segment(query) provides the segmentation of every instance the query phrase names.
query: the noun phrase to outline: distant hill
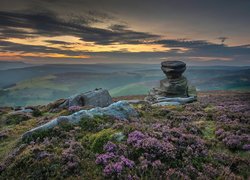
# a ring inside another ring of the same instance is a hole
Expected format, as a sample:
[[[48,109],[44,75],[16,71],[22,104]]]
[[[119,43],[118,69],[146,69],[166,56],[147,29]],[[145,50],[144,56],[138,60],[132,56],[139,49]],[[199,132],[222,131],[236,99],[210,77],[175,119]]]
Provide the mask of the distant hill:
[[[29,64],[22,62],[14,61],[16,62],[4,61],[0,61],[0,71],[3,70],[14,69],[28,67],[33,66],[35,65]]]
[[[162,79],[166,77],[165,76],[160,69],[159,65],[126,64],[93,64],[91,65],[43,65],[4,70],[0,70],[0,106],[8,105],[15,106],[24,105],[45,104],[56,99],[64,98],[76,93],[87,91],[100,87],[108,89],[112,96],[121,96],[128,95],[145,94]],[[245,67],[215,66],[210,67],[200,66],[193,66],[188,68],[185,74],[189,81],[191,81],[200,91],[213,90],[250,90],[250,67]]]

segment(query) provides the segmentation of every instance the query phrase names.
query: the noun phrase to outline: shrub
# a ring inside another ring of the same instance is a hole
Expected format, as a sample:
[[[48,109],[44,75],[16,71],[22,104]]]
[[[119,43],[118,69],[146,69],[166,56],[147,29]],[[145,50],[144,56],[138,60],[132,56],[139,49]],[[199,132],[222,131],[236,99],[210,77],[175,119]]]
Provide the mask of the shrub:
[[[113,138],[113,136],[116,132],[117,131],[111,128],[107,128],[109,129],[104,129],[94,134],[90,134],[90,135],[84,137],[83,139],[83,143],[87,145],[94,153],[99,153],[103,152],[103,147],[105,143],[106,143]]]
[[[84,131],[95,132],[99,131],[106,127],[111,126],[109,125],[113,124],[114,120],[113,118],[106,116],[96,116],[93,118],[89,119],[83,118],[79,123],[79,125]]]
[[[160,124],[151,126],[151,130],[146,133],[136,130],[128,134],[127,141],[123,141],[118,144],[108,141],[103,147],[103,153],[98,155],[95,162],[103,167],[103,175],[114,178],[135,176],[136,177],[143,178],[166,177],[164,173],[170,168],[190,166],[194,167],[197,172],[202,171],[202,165],[206,160],[207,150],[204,143],[201,139],[186,132],[182,129],[171,128]],[[187,173],[187,177],[192,175],[183,170],[183,174]],[[155,137],[155,133],[159,134],[159,136]]]
[[[42,112],[38,109],[37,108],[33,110],[32,114],[34,117],[38,117],[42,115]]]
[[[6,116],[5,124],[6,123],[8,125],[13,125],[18,124],[31,118],[30,117],[30,116],[27,115],[22,113],[16,113],[14,114],[10,114]]]

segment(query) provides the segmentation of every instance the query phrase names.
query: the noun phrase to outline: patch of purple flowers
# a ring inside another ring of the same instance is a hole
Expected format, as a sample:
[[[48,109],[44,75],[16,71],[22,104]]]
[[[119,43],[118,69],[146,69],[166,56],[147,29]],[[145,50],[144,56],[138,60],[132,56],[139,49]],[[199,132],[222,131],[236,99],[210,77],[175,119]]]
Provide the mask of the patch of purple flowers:
[[[108,141],[104,146],[104,149],[105,153],[97,155],[96,160],[96,164],[99,164],[104,166],[103,172],[105,176],[117,176],[121,175],[122,172],[133,168],[135,164],[134,162],[123,155],[122,155],[118,152],[124,152],[122,151],[124,147],[125,146],[118,146],[112,142]]]
[[[109,143],[105,144],[104,149],[104,151],[109,152],[113,152],[117,149],[117,145],[109,141],[107,142]]]
[[[234,150],[248,150],[248,148],[250,141],[250,135],[248,134],[241,133],[236,131],[226,131],[222,129],[218,129],[215,133],[219,140],[221,140],[229,149]]]
[[[96,159],[96,163],[103,166],[103,172],[105,176],[114,177],[129,177],[131,172],[138,177],[146,172],[151,171],[156,174],[151,176],[162,174],[161,176],[165,176],[160,171],[170,169],[172,165],[174,166],[176,159],[183,158],[183,162],[190,163],[193,157],[203,157],[207,154],[207,150],[204,142],[198,137],[188,133],[189,132],[184,131],[183,132],[184,128],[170,128],[169,126],[156,124],[152,126],[154,130],[151,132],[144,133],[137,130],[132,132],[128,134],[127,140],[120,143],[116,144],[112,142],[108,142],[104,145],[104,149],[105,153],[97,155]],[[192,167],[192,164],[186,164],[189,165]]]
[[[80,106],[71,106],[67,109],[71,112],[75,112],[80,111],[82,107]]]

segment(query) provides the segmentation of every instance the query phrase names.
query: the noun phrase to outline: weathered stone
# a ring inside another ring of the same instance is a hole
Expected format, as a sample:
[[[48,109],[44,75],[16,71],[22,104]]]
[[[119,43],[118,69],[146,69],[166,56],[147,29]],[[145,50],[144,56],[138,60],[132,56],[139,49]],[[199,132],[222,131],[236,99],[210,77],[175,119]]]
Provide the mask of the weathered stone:
[[[177,106],[182,104],[178,102],[159,102],[157,103],[152,104],[153,107],[160,106]]]
[[[20,110],[15,111],[15,113],[20,113],[18,112],[23,113],[31,113],[35,110],[27,108],[23,108]]]
[[[160,106],[175,105],[173,106],[184,104],[195,101],[197,99],[193,97],[188,97],[184,98],[180,97],[174,98],[160,97],[158,98],[157,99],[157,103],[154,103],[153,106]]]
[[[186,65],[184,62],[178,61],[166,61],[161,63],[161,68],[162,70],[166,75],[168,77],[160,81],[160,83],[159,87],[154,88],[150,90],[149,94],[146,98],[146,100],[152,103],[157,103],[162,102],[158,105],[169,104],[174,104],[176,105],[194,101],[195,99],[196,101],[196,89],[195,87],[190,85],[186,77],[182,76],[182,74],[186,69]],[[178,102],[176,98],[176,97],[179,97]],[[191,97],[187,101],[187,97]],[[164,102],[172,102],[170,103],[162,103]],[[181,101],[180,98],[184,98]]]
[[[149,102],[144,100],[126,100],[128,103],[134,105],[143,104],[146,105],[144,104],[149,104]]]
[[[71,115],[67,116],[61,116],[52,120],[49,122],[36,128],[32,129],[24,134],[23,134],[22,138],[25,138],[30,136],[35,132],[47,130],[52,128],[63,122],[65,122],[73,124],[78,124],[81,119],[86,118],[87,120],[91,120],[95,116],[110,116],[120,120],[124,120],[129,119],[133,117],[138,117],[138,114],[136,110],[126,101],[119,101],[115,103],[114,103],[107,107],[102,108],[98,107],[88,110],[83,110],[76,112]]]
[[[66,105],[65,101],[66,103],[67,99],[60,99],[58,100],[57,100],[48,104],[46,107],[47,111],[54,112],[58,111],[58,107],[60,106],[64,106],[62,105],[65,104],[66,107]]]
[[[195,97],[196,99],[197,95],[197,92],[196,87],[190,84],[188,87],[188,92],[187,93],[189,94],[186,94],[190,97]]]
[[[114,139],[118,142],[120,142],[125,139],[125,135],[121,132],[117,132],[119,133],[115,133],[113,136]]]
[[[66,107],[68,108],[72,106],[89,106],[100,107],[104,107],[109,106],[112,102],[112,98],[109,93],[106,89],[95,89],[95,90],[87,92],[86,92],[69,97],[65,102],[58,107],[62,108]]]
[[[161,63],[161,68],[162,70],[166,75],[169,79],[175,79],[180,78],[182,74],[186,69],[186,64],[184,62],[180,61],[165,61]]]

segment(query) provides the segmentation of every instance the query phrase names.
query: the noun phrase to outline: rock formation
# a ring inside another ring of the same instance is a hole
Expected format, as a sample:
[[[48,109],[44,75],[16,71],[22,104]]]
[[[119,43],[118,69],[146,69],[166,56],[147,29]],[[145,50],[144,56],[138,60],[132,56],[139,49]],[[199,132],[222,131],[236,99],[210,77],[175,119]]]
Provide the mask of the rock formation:
[[[156,105],[176,105],[194,101],[194,99],[195,101],[197,96],[196,92],[196,88],[189,83],[185,76],[182,75],[183,73],[186,69],[186,65],[184,62],[180,61],[165,61],[161,63],[161,68],[164,73],[167,77],[164,79],[160,81],[160,83],[159,87],[154,88],[150,90],[149,94],[146,98],[146,100]]]
[[[108,116],[113,117],[120,120],[125,120],[129,119],[133,117],[138,117],[138,114],[136,110],[126,101],[119,101],[114,103],[107,107],[101,108],[99,107],[93,108],[89,110],[82,110],[74,113],[68,116],[61,116],[52,120],[49,122],[45,124],[30,130],[23,134],[22,139],[24,139],[33,135],[34,133],[51,129],[61,123],[66,122],[72,124],[76,124],[80,122],[80,120],[84,119],[89,120],[93,119],[96,116]]]
[[[60,106],[59,104],[59,108],[68,108],[72,106],[89,106],[100,107],[104,107],[109,106],[112,102],[112,98],[109,93],[106,89],[98,88],[100,89],[95,89],[95,90],[82,93],[74,95],[65,100]]]

